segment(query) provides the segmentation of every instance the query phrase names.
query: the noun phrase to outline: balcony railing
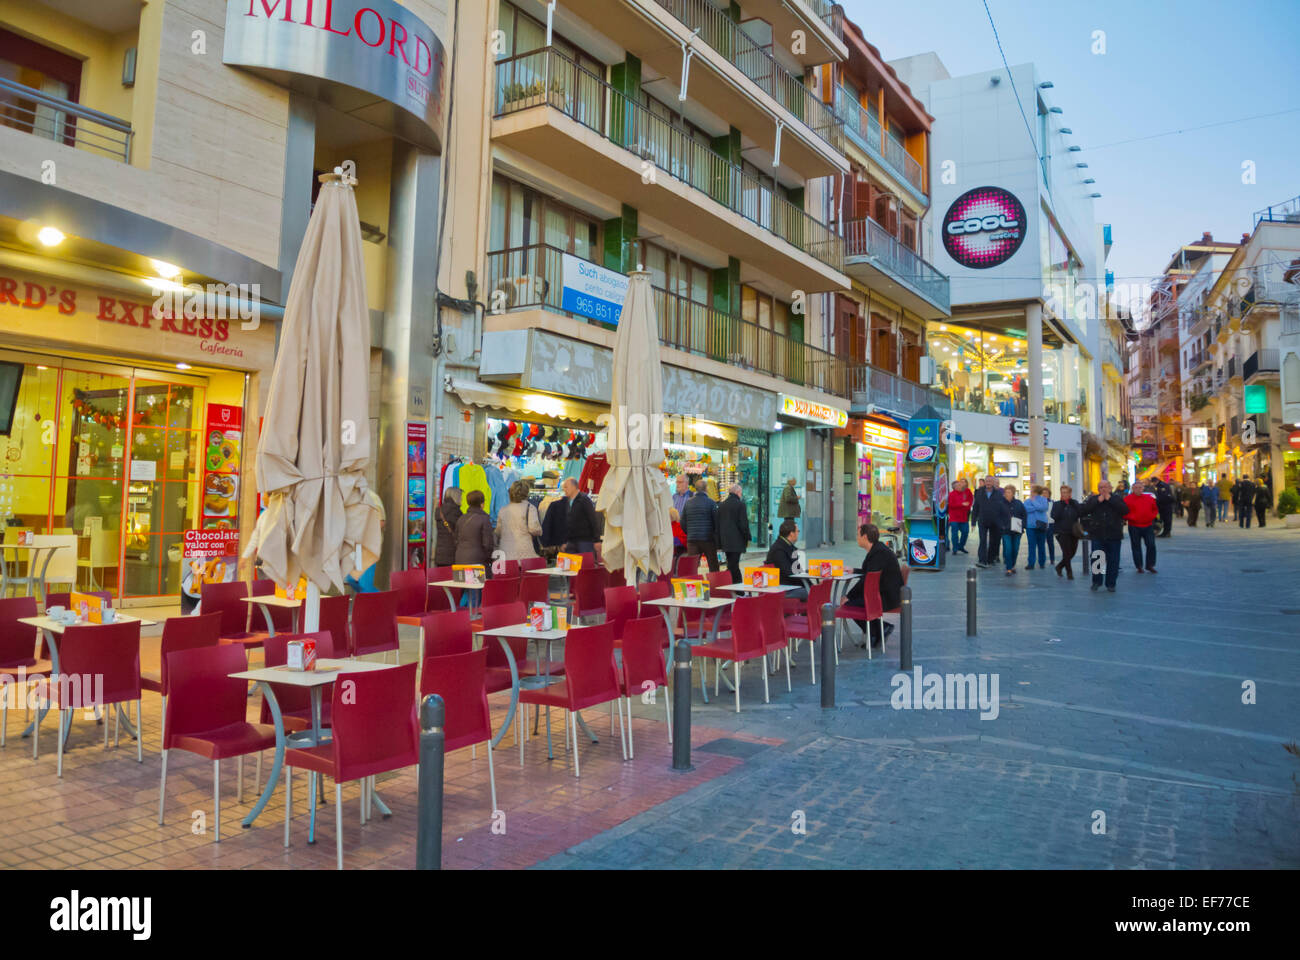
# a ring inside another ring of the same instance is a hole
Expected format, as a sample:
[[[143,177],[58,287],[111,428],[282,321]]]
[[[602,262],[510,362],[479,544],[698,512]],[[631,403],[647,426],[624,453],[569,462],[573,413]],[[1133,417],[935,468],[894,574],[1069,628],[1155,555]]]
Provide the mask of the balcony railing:
[[[1102,357],[1103,363],[1108,363],[1121,375],[1126,372],[1124,361],[1122,356],[1112,341],[1107,340],[1102,343]]]
[[[654,0],[691,30],[698,30],[699,39],[713,48],[836,151],[842,154],[844,149],[843,130],[830,107],[819,99],[811,88],[779,64],[768,51],[752,38],[723,10],[704,0]]]
[[[945,418],[951,417],[951,399],[941,392],[905,379],[891,372],[869,364],[856,364],[849,368],[850,397],[855,408],[859,409],[871,404],[909,416],[922,406],[928,404],[933,407]]]
[[[1104,425],[1104,435],[1107,440],[1120,444],[1127,444],[1130,440],[1130,434],[1129,429],[1122,424],[1117,418],[1107,416]]]
[[[79,149],[97,153],[129,164],[133,132],[129,122],[64,99],[48,95],[25,85],[0,77],[0,126],[8,127]]]
[[[845,133],[870,153],[879,159],[897,175],[913,186],[920,195],[926,195],[921,166],[896,139],[883,134],[880,122],[873,114],[863,108],[850,93],[841,87],[836,90],[837,113],[843,124]]]
[[[1257,351],[1245,360],[1242,370],[1243,380],[1249,380],[1257,374],[1280,373],[1279,352],[1276,348]]]
[[[857,257],[868,259],[900,280],[946,313],[950,312],[950,282],[948,278],[897,239],[878,223],[869,217],[844,223],[844,252],[846,259]]]
[[[542,106],[551,107],[712,198],[734,212],[838,271],[843,269],[843,241],[831,229],[693,137],[619,91],[551,47],[505,59],[497,64],[494,115],[502,116]]]
[[[843,359],[818,348],[658,287],[653,290],[660,341],[666,346],[813,388],[841,397],[849,397],[847,365]],[[490,296],[498,290],[504,292],[506,305],[511,308],[543,308],[562,313],[564,251],[544,243],[487,253],[486,277]]]

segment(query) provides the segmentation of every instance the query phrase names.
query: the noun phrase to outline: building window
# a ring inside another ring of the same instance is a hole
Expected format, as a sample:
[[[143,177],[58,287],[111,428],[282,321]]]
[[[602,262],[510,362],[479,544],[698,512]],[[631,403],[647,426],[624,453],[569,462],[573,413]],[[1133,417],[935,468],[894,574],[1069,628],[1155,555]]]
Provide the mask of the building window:
[[[506,306],[558,305],[561,291],[563,254],[567,253],[588,260],[594,260],[600,248],[600,228],[597,220],[519,183],[498,175],[493,180],[489,226],[488,279],[490,292],[504,294]]]
[[[52,98],[73,103],[78,103],[82,69],[81,61],[0,28],[0,78],[19,84]],[[75,117],[69,117],[65,111],[14,92],[0,89],[0,125],[75,146]]]

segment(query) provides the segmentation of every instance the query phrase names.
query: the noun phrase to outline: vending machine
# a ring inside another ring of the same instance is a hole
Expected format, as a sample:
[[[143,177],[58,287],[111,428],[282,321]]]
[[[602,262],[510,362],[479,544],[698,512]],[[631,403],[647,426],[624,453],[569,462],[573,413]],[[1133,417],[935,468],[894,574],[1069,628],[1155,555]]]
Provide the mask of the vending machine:
[[[948,494],[947,456],[941,436],[941,420],[934,409],[926,405],[908,423],[908,448],[904,466],[904,499],[906,538],[905,561],[914,569],[938,571],[944,569],[946,549],[945,538],[940,532],[946,519]]]

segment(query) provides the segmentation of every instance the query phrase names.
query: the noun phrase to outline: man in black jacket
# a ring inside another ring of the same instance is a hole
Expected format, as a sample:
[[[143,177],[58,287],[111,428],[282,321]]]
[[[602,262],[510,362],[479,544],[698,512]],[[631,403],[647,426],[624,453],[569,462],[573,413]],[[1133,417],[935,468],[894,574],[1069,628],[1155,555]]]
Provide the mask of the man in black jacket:
[[[566,518],[566,540],[565,553],[594,553],[594,544],[598,534],[598,521],[593,503],[587,495],[580,492],[578,482],[570,476],[564,480],[562,487],[568,504]]]
[[[992,476],[985,476],[984,485],[975,495],[972,505],[971,517],[973,522],[977,523],[980,534],[980,541],[976,565],[982,568],[991,566],[997,562],[1001,532],[996,517],[1004,497]]]
[[[1256,493],[1256,487],[1249,476],[1243,476],[1239,482],[1234,502],[1240,528],[1250,529],[1251,521]]]
[[[1111,484],[1106,480],[1101,480],[1098,485],[1098,493],[1088,497],[1079,507],[1079,512],[1095,550],[1101,550],[1104,555],[1104,568],[1102,572],[1093,571],[1091,590],[1098,590],[1104,581],[1108,591],[1115,592],[1118,572],[1121,546],[1128,507],[1122,499],[1112,493]],[[1083,561],[1091,566],[1093,562],[1092,557],[1085,557]]]
[[[878,527],[868,523],[860,526],[857,541],[867,552],[862,565],[855,571],[864,575],[864,579],[856,582],[846,595],[845,602],[850,605],[859,605],[863,603],[865,575],[875,571],[880,573],[878,588],[883,612],[896,611],[901,605],[901,591],[903,584],[901,569],[894,551],[888,546],[881,542]],[[882,635],[881,620],[871,621],[871,641],[873,646],[881,646],[885,638],[893,632],[895,626],[890,622],[884,622]],[[863,621],[857,621],[865,635],[868,624]]]
[[[786,591],[786,598],[802,600],[807,599],[807,589],[793,573],[793,566],[799,530],[797,523],[791,519],[787,519],[780,525],[778,538],[774,541],[765,558],[764,565],[775,567],[779,570],[780,576],[779,580],[782,585],[796,585],[798,589]]]
[[[1167,538],[1171,536],[1175,499],[1174,494],[1168,483],[1158,478],[1156,482],[1155,497],[1163,529],[1160,537]]]
[[[681,522],[686,534],[688,556],[703,555],[711,572],[717,572],[719,568],[717,553],[717,522],[718,504],[709,497],[707,481],[702,479],[696,482],[696,493],[685,504],[681,511]]]
[[[743,490],[739,484],[733,484],[728,491],[728,496],[717,509],[716,517],[718,544],[726,557],[727,565],[733,583],[741,583],[740,557],[748,547],[751,537],[746,505],[741,496]]]

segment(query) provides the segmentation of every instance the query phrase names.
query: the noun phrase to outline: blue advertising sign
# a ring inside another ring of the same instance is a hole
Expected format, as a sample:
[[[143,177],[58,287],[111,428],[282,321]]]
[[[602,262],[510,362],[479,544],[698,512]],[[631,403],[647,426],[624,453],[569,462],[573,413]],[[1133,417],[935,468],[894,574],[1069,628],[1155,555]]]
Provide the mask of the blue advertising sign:
[[[620,318],[629,284],[627,276],[566,253],[563,257],[562,288],[562,309],[580,316],[615,325]]]
[[[933,462],[940,453],[939,420],[920,420],[914,419],[909,421],[908,430],[908,462],[925,463]]]

